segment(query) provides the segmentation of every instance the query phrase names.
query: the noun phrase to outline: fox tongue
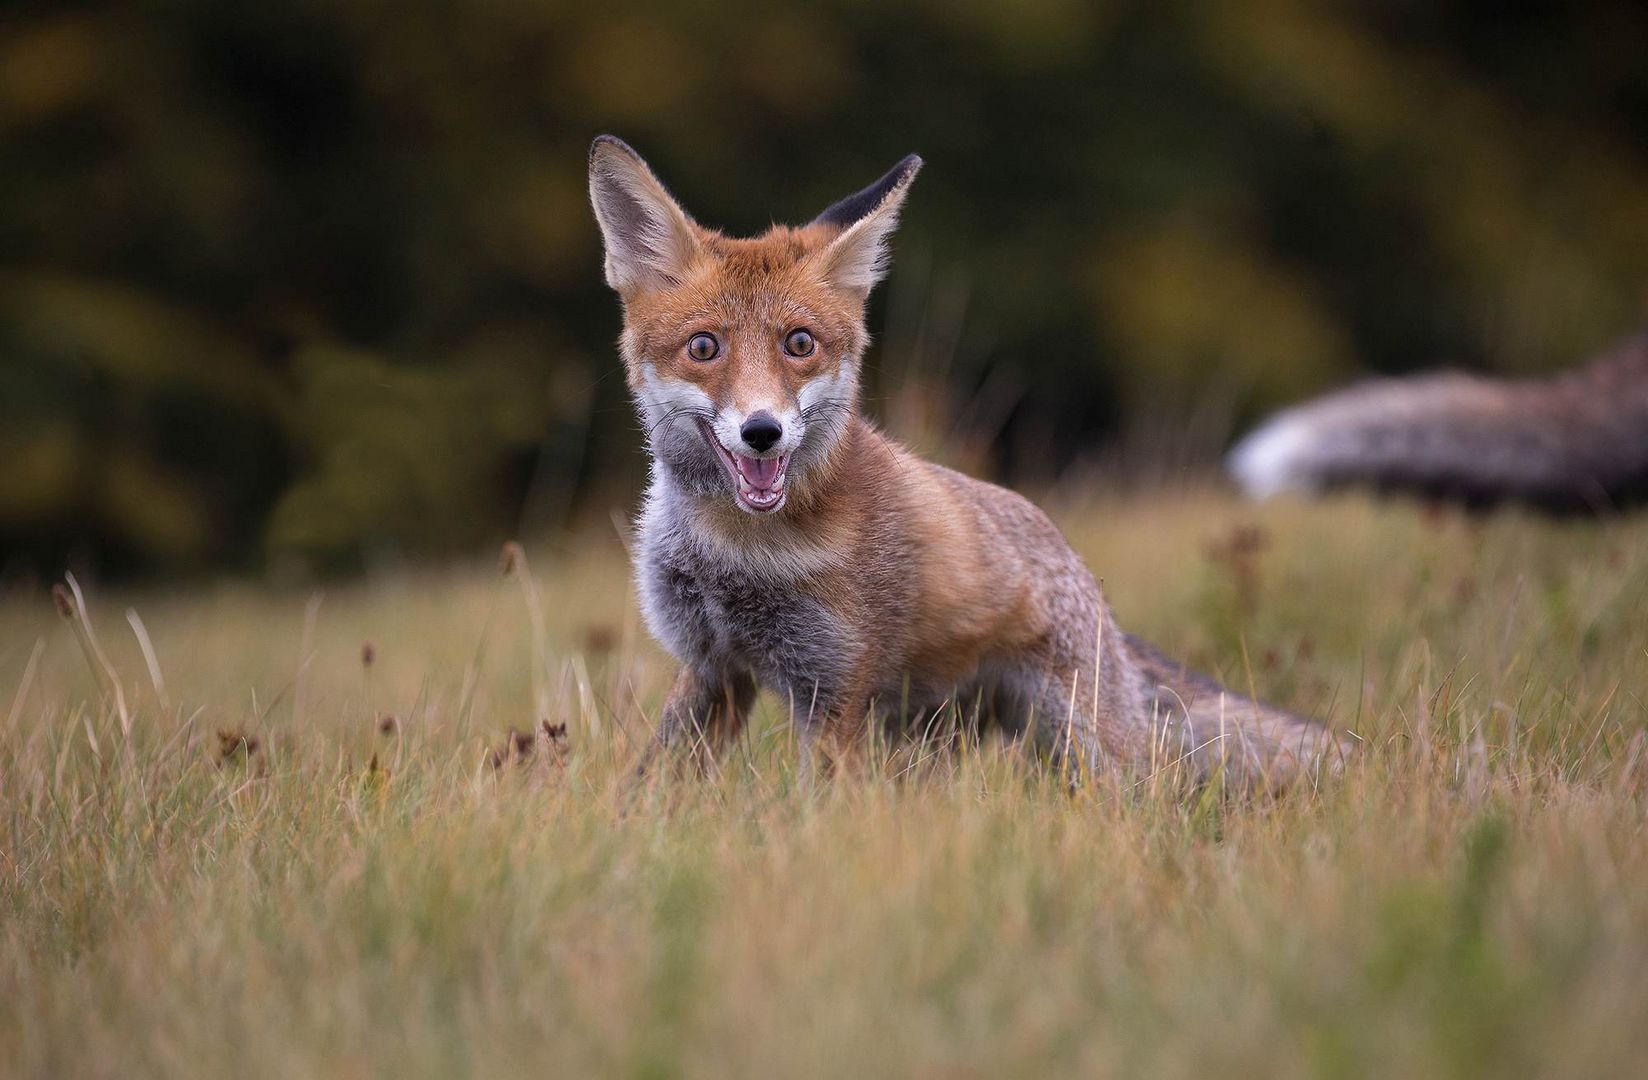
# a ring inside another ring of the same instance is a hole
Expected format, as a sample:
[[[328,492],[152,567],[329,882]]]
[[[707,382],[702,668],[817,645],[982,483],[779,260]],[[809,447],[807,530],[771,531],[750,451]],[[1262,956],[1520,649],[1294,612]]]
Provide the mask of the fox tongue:
[[[780,461],[774,458],[753,458],[736,454],[735,459],[738,473],[753,488],[764,490],[770,488],[778,472]]]

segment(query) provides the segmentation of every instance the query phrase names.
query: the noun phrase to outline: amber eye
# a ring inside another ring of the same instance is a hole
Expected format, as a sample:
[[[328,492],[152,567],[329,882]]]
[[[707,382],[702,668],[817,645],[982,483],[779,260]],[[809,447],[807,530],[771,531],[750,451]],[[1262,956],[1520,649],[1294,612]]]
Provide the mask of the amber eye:
[[[699,333],[692,336],[687,344],[687,353],[693,360],[702,362],[714,359],[720,353],[720,346],[717,340],[713,335],[706,333]]]
[[[805,329],[797,329],[790,332],[784,340],[784,350],[793,357],[802,358],[811,355],[815,348],[815,341],[812,335]]]

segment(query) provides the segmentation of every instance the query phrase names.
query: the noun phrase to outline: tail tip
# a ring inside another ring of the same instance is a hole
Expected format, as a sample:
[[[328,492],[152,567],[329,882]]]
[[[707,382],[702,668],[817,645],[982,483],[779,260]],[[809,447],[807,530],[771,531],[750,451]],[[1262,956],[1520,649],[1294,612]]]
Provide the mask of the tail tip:
[[[1316,441],[1311,428],[1298,417],[1283,415],[1268,422],[1239,441],[1226,457],[1226,469],[1246,495],[1255,499],[1265,499],[1289,491],[1307,491],[1315,487],[1307,464]]]

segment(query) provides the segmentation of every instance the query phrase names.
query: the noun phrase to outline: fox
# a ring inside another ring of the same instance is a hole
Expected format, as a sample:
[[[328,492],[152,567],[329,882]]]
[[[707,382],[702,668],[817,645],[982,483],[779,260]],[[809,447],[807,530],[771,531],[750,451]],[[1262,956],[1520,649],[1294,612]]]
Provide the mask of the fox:
[[[1317,721],[1234,694],[1118,629],[1098,582],[1045,513],[1016,493],[922,459],[881,432],[859,409],[868,296],[889,269],[891,237],[922,158],[911,154],[873,183],[799,226],[775,225],[753,238],[734,238],[695,222],[627,143],[608,134],[594,139],[589,156],[589,194],[604,247],[604,275],[623,309],[618,349],[647,445],[650,476],[630,544],[637,595],[647,628],[680,665],[638,772],[645,775],[659,755],[686,751],[711,762],[741,731],[760,687],[778,694],[798,731],[804,777],[863,768],[872,723],[894,724],[970,705],[1014,739],[1029,740],[1072,769],[1182,770],[1181,775],[1278,788],[1314,770],[1335,768],[1349,745],[1342,734]]]
[[[1226,459],[1228,472],[1248,495],[1263,499],[1289,490],[1310,495],[1347,486],[1363,486],[1481,509],[1512,502],[1557,514],[1605,514],[1637,506],[1648,498],[1648,332],[1647,328],[1621,340],[1581,366],[1544,377],[1494,378],[1450,371],[1364,382],[1282,411],[1237,443]]]

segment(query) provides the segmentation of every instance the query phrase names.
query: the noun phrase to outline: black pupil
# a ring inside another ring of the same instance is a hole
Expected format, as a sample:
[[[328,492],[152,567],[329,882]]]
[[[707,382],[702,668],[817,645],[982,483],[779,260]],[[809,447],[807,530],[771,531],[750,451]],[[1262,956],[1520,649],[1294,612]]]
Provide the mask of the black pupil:
[[[690,350],[694,356],[701,359],[706,358],[713,352],[714,345],[711,339],[706,336],[701,335],[693,338]]]
[[[806,333],[802,331],[797,331],[791,335],[790,342],[791,351],[795,353],[805,353],[809,349],[811,342],[810,336]]]

